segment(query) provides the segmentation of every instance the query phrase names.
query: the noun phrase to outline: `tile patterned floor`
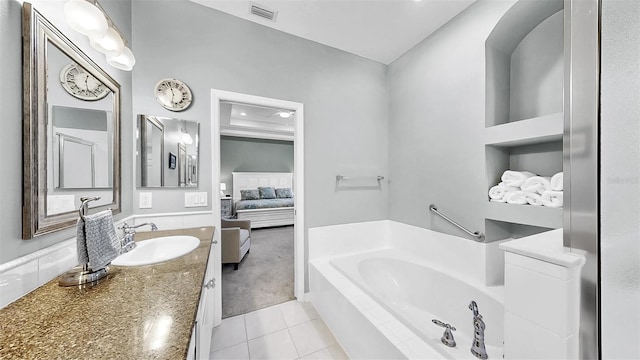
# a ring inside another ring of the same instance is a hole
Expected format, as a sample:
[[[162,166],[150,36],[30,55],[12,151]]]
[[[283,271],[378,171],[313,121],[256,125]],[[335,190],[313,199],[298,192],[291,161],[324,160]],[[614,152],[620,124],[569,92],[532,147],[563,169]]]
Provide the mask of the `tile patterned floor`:
[[[310,303],[301,303],[294,300],[281,304],[242,315],[224,319],[219,327],[215,328],[213,333],[210,359],[243,359],[252,360],[263,359],[292,360],[299,359],[348,360],[348,357]]]

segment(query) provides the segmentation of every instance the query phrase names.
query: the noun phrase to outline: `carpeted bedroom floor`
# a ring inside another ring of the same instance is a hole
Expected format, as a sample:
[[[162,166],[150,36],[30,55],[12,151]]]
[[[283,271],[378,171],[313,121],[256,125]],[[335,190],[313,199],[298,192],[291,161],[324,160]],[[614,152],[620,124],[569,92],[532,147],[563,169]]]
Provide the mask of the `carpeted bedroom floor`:
[[[278,227],[252,230],[251,235],[252,244],[249,252],[240,264],[239,269],[234,271],[234,264],[223,264],[222,271],[222,318],[243,314],[294,299],[294,226]]]

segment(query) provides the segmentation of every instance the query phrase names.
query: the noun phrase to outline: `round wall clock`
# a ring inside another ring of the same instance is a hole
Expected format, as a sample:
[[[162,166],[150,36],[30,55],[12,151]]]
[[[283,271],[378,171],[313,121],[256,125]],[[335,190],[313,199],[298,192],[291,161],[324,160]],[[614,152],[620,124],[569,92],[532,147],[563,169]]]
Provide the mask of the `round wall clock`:
[[[103,98],[111,91],[103,83],[76,63],[71,63],[63,68],[60,73],[60,81],[63,88],[71,95],[82,100],[95,101]]]
[[[169,78],[160,80],[156,85],[155,90],[155,96],[160,105],[169,110],[174,111],[182,111],[188,108],[192,101],[192,94],[188,86],[183,82],[176,79]]]

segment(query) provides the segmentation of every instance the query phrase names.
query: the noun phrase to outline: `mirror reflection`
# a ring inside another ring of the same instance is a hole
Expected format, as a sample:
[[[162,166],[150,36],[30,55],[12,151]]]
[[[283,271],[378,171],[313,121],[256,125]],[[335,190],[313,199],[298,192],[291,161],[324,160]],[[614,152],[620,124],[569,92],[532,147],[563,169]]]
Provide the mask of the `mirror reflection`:
[[[23,239],[29,239],[75,226],[82,197],[101,197],[99,201],[91,202],[89,206],[96,211],[111,209],[114,214],[120,212],[120,147],[119,128],[120,106],[120,85],[28,3],[23,4],[24,95],[24,113],[23,152],[24,156],[23,221]]]
[[[136,137],[137,141],[136,160],[136,187],[198,187],[198,157],[199,123],[195,121],[167,118],[148,115],[139,115],[137,125]]]
[[[53,106],[52,117],[52,126],[53,178],[54,191],[62,189],[75,189],[112,188],[112,143],[108,140],[112,138],[113,129],[110,112],[98,110],[72,108]]]
[[[111,90],[103,84],[51,42],[47,42],[47,103],[49,119],[47,126],[47,174],[48,178],[47,193],[47,216],[76,211],[80,205],[80,196],[100,196],[100,201],[93,202],[88,206],[95,207],[113,203],[113,144],[114,118],[113,114],[114,102]]]

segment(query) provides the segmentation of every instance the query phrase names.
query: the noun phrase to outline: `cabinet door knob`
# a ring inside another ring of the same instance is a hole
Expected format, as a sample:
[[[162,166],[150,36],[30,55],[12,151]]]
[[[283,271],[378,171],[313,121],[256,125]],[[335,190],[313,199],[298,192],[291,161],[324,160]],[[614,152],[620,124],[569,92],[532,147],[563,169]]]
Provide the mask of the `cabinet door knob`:
[[[215,287],[215,278],[212,278],[210,281],[205,284],[205,288],[210,289]]]
[[[214,245],[219,243],[218,242],[217,240],[213,240],[213,242],[212,242]]]

